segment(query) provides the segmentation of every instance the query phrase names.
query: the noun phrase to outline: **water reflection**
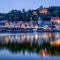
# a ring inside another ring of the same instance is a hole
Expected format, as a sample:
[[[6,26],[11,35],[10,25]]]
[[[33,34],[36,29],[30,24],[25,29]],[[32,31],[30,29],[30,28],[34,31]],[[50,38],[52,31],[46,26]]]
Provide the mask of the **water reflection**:
[[[22,51],[23,56],[26,52],[27,51],[30,55],[32,53],[33,56],[33,53],[37,54],[38,57],[38,55],[41,56],[55,56],[60,55],[60,33],[51,33],[45,32],[47,33],[30,33],[16,34],[3,34],[1,35],[0,33],[0,53],[2,49],[2,51],[5,49],[10,50],[8,51],[12,52],[12,54],[16,53],[16,55],[19,51],[20,55]]]
[[[30,33],[27,34],[25,33],[25,34],[13,34],[13,35],[12,34],[6,34],[6,35],[3,35],[2,36],[0,35],[0,40],[1,42],[0,43],[4,43],[5,42],[6,45],[8,42],[11,43],[11,42],[23,43],[23,42],[26,43],[26,42],[38,42],[38,43],[42,43],[42,40],[43,42],[46,41],[46,42],[48,41],[51,40],[52,37],[51,33],[33,33],[33,34],[30,34]],[[43,41],[43,40],[45,40]],[[40,42],[39,42],[40,41]]]

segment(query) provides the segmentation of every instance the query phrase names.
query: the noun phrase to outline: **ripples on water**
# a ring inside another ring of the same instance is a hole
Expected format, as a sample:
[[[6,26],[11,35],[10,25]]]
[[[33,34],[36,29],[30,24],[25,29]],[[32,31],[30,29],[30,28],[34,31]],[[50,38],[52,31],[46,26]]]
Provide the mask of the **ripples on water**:
[[[45,32],[47,33],[29,33],[15,34],[0,34],[0,58],[8,58],[6,59],[11,58],[16,58],[23,59],[23,60],[28,58],[29,59],[33,59],[33,58],[37,60],[40,59],[58,59],[56,58],[60,59],[59,55],[60,57],[60,33],[59,32],[57,33],[51,33]]]

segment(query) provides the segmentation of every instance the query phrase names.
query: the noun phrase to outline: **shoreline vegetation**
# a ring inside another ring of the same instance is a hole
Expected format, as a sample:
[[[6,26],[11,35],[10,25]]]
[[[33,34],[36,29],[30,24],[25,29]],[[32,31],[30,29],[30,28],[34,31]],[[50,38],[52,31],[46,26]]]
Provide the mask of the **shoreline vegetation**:
[[[36,32],[34,31],[39,32],[60,32],[60,6],[54,6],[46,8],[46,7],[41,6],[35,10],[31,10],[25,11],[25,9],[22,9],[22,11],[20,10],[11,10],[10,12],[6,13],[0,13],[0,33],[3,32],[1,33],[10,32],[14,33],[17,32]]]

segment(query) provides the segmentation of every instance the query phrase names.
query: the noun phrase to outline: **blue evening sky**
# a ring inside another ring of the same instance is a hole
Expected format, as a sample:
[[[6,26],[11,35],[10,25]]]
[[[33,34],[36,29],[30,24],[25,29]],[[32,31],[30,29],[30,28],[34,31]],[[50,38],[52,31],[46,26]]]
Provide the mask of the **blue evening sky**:
[[[0,0],[0,12],[6,13],[7,12],[11,11],[13,9],[20,10],[24,8],[27,10],[30,9],[35,9],[42,5],[46,7],[51,6],[60,6],[60,0]]]

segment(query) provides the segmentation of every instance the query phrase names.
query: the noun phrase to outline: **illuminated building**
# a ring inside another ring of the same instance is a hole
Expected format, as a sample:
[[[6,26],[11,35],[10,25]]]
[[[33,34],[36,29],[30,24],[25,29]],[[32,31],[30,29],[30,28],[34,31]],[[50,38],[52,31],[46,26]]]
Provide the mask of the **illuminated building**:
[[[51,20],[52,21],[55,23],[60,24],[60,18],[58,17],[52,17]]]
[[[48,14],[48,9],[46,8],[41,8],[43,9],[39,10],[39,13],[44,14]]]

